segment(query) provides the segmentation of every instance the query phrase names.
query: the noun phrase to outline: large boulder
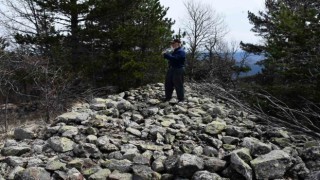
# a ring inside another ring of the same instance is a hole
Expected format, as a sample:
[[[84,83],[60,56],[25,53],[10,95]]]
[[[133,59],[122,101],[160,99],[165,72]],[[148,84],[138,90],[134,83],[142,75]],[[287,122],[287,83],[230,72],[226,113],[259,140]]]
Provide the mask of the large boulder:
[[[126,160],[120,160],[110,159],[112,160],[107,160],[102,163],[102,166],[111,170],[117,170],[121,172],[128,172],[132,170],[132,162],[128,160],[124,159]]]
[[[31,150],[30,146],[12,146],[8,147],[5,147],[1,149],[1,154],[4,156],[19,156],[24,154],[30,151]]]
[[[192,178],[192,180],[222,180],[222,179],[219,175],[215,173],[211,173],[207,171],[199,171],[195,173],[194,174]]]
[[[231,167],[244,177],[247,179],[245,180],[252,180],[253,176],[252,168],[243,160],[236,153],[232,153],[231,155],[230,164]]]
[[[135,165],[132,167],[133,171],[133,179],[142,180],[148,180],[150,179],[155,180],[159,180],[161,179],[161,175],[156,172],[153,171],[149,166],[143,165]]]
[[[75,143],[71,140],[67,138],[63,137],[53,136],[55,137],[51,137],[48,141],[49,146],[54,150],[58,152],[65,152],[72,151],[75,145]]]
[[[16,180],[50,180],[51,178],[50,173],[43,168],[41,167],[30,167],[23,171],[20,171],[22,172],[16,174],[14,178]]]
[[[269,153],[264,155],[262,155],[255,159],[251,161],[251,164],[254,170],[257,179],[273,179],[282,178],[286,171],[290,168],[292,164],[290,155],[285,152],[281,150],[274,150]]]
[[[221,133],[221,131],[223,131],[226,127],[227,126],[225,122],[221,121],[214,121],[208,124],[207,125],[205,128],[205,132],[211,135],[215,135]]]
[[[269,153],[271,150],[271,146],[270,144],[266,144],[262,142],[255,138],[249,137],[247,137],[243,139],[242,146],[247,148],[250,149],[251,154],[255,156],[257,155],[261,155]]]
[[[177,166],[178,174],[183,177],[188,177],[186,178],[192,177],[192,176],[195,172],[203,169],[204,167],[204,161],[200,157],[186,153],[181,155],[177,163]]]
[[[35,131],[37,127],[35,126],[31,126],[33,127],[23,128],[15,128],[14,133],[14,138],[17,140],[32,139],[36,138],[36,134]]]

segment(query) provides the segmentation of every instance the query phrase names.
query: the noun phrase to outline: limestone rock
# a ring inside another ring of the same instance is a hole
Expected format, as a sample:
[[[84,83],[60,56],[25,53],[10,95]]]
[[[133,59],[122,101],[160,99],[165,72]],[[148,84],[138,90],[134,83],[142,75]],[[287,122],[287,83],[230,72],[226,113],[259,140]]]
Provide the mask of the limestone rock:
[[[205,132],[211,135],[215,135],[218,134],[226,128],[226,124],[227,123],[218,121],[215,121],[211,122],[209,125],[208,123],[205,129]]]
[[[185,102],[177,102],[175,93],[171,102],[159,102],[163,97],[164,85],[160,83],[148,85],[116,94],[109,95],[105,98],[95,98],[89,103],[77,103],[68,112],[58,116],[52,124],[42,124],[30,125],[16,128],[12,139],[7,139],[4,143],[0,141],[1,156],[0,161],[0,179],[47,179],[82,180],[86,179],[95,180],[109,179],[113,180],[150,179],[174,180],[201,179],[215,180],[238,179],[315,179],[320,173],[320,145],[319,140],[304,134],[293,133],[286,127],[281,128],[258,124],[261,119],[257,116],[239,109],[231,103],[218,97],[210,98],[193,90],[186,84]],[[192,83],[191,86],[199,86]]]
[[[88,179],[91,180],[103,180],[107,179],[107,178],[111,172],[109,169],[100,169],[100,170],[91,175],[90,175]]]
[[[30,151],[32,149],[28,146],[11,146],[9,147],[5,147],[2,149],[1,150],[1,154],[4,156],[19,156],[24,154]]]
[[[183,177],[192,177],[192,176],[195,172],[203,169],[204,168],[204,164],[203,159],[194,155],[188,154],[184,153],[186,154],[181,155],[177,163],[178,174]]]
[[[118,160],[112,159],[110,160],[106,160],[106,161],[102,163],[102,166],[111,170],[117,170],[121,172],[129,172],[132,168],[132,162],[128,160],[124,159],[126,160]]]
[[[51,137],[48,141],[48,143],[52,149],[58,152],[67,152],[73,150],[73,149],[75,145],[75,143],[71,140],[67,138],[63,137],[59,137],[55,136],[53,137]]]
[[[47,180],[51,179],[50,173],[43,168],[39,167],[30,167],[20,173],[15,175],[14,179],[17,180],[36,180],[40,179],[42,180],[49,179]]]
[[[16,166],[16,167],[12,169],[8,176],[8,178],[9,180],[13,180],[16,174],[18,174],[24,171],[25,169],[19,166]],[[1,177],[0,179],[1,180]]]
[[[159,180],[161,179],[161,175],[156,172],[153,171],[149,166],[141,165],[135,165],[132,167],[133,171],[133,179],[142,180],[146,180],[150,179],[155,180]]]
[[[114,171],[109,175],[108,179],[111,180],[132,180],[132,174],[128,173],[122,173],[116,170]]]
[[[49,161],[46,166],[45,169],[50,171],[63,170],[66,168],[66,164],[61,162],[58,160],[52,160],[54,161]]]
[[[271,145],[267,144],[264,143],[255,138],[247,137],[243,139],[243,141],[242,146],[247,148],[250,149],[251,154],[256,155],[261,155],[269,153],[271,150]]]
[[[15,128],[14,133],[14,138],[17,140],[32,139],[36,138],[35,128],[36,128],[34,125],[33,127],[25,128]]]
[[[235,153],[232,153],[231,156],[231,161],[230,159],[231,165],[231,167],[236,170],[239,174],[243,175],[246,179],[247,180],[252,180],[253,176],[252,168],[244,161]]]
[[[211,172],[219,172],[226,168],[226,166],[227,162],[218,158],[212,157],[208,158],[205,158],[204,161],[204,165],[205,169]]]
[[[292,164],[290,156],[285,152],[281,150],[274,150],[269,153],[264,155],[262,155],[255,159],[251,161],[251,164],[254,170],[257,179],[273,179],[282,178],[285,173]]]
[[[222,180],[222,179],[219,175],[215,173],[211,173],[207,171],[198,171],[193,175],[192,180]]]

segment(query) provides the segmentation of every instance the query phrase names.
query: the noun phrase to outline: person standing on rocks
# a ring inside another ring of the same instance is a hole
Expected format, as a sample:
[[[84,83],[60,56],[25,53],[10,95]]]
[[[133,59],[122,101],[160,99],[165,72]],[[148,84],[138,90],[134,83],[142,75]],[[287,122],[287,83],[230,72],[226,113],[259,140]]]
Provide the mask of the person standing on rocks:
[[[168,101],[172,98],[173,90],[175,89],[177,94],[178,100],[179,102],[184,101],[184,75],[185,71],[184,68],[185,64],[186,54],[183,48],[182,48],[180,39],[174,39],[171,43],[171,47],[174,49],[172,53],[171,52],[167,52],[163,53],[164,58],[168,60],[169,67],[166,75],[165,82],[165,97],[164,101]]]

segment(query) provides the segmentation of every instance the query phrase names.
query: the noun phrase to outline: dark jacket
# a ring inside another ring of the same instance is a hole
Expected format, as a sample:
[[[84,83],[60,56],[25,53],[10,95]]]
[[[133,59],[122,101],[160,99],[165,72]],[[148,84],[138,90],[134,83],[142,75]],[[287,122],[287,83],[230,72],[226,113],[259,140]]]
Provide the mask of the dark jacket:
[[[172,54],[166,53],[164,54],[164,58],[168,60],[169,64],[169,67],[174,68],[181,68],[185,66],[186,54],[183,48],[181,47],[177,48],[176,48]]]

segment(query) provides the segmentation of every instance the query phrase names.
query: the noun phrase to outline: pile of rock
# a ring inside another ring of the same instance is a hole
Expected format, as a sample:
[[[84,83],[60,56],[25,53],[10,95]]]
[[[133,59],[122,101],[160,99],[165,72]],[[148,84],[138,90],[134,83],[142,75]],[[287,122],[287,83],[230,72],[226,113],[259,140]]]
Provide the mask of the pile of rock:
[[[0,166],[0,179],[15,179],[19,180],[34,179],[48,180],[53,179],[75,180],[86,179],[92,180],[161,179],[166,180],[173,179],[180,180],[184,179],[205,180],[233,179],[237,180],[246,179],[314,179],[320,173],[320,147],[318,141],[304,135],[296,135],[283,128],[259,125],[255,116],[234,108],[230,104],[218,99],[212,99],[198,95],[187,87],[186,102],[160,102],[163,92],[163,84],[159,83],[147,86],[110,96],[106,99],[96,98],[89,104],[77,104],[68,112],[57,117],[55,122],[45,127],[34,125],[30,127],[16,128],[14,132],[14,139],[7,139],[1,149]]]

